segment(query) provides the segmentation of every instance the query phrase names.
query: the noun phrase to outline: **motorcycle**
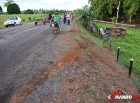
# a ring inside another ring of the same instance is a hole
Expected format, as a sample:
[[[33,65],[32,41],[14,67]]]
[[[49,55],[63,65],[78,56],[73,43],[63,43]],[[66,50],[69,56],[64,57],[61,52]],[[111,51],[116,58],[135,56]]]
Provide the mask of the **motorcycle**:
[[[51,25],[52,23],[53,32],[54,34],[59,33],[60,33],[60,29],[58,23],[53,21],[52,19]]]

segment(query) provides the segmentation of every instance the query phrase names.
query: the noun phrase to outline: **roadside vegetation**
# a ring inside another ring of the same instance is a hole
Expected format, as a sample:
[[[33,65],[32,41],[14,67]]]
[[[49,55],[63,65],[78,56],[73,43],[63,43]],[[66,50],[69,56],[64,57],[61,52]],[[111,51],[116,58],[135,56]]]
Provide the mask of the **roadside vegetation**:
[[[139,54],[140,46],[140,38],[139,33],[140,35],[140,30],[138,29],[127,28],[126,30],[126,34],[125,37],[111,37],[112,41],[112,46],[113,50],[117,52],[117,48],[120,47],[120,53],[119,62],[124,66],[128,68],[129,68],[130,62],[131,57],[133,60],[134,58],[133,71],[140,79],[140,64],[139,66],[140,62],[140,52]],[[99,28],[101,28],[105,29],[106,26],[111,26],[111,27],[114,25],[109,25],[102,23],[96,23]],[[110,43],[108,42],[104,44],[108,45]]]
[[[93,10],[95,15],[96,15],[96,19],[101,20],[110,21],[111,19],[113,20],[117,20],[116,19],[117,10],[119,9],[118,21],[120,21],[118,22],[124,21],[128,23],[140,23],[140,12],[139,14],[140,8],[140,1],[138,0],[107,0],[104,2],[101,0],[89,0],[90,6],[92,10]],[[119,3],[120,1],[120,5],[119,7]],[[111,18],[115,18],[113,19]]]
[[[111,37],[112,41],[112,49],[116,52],[117,52],[117,48],[120,47],[120,52],[119,63],[125,68],[129,68],[131,58],[134,59],[133,68],[132,72],[133,71],[135,75],[136,75],[140,78],[140,56],[139,52],[140,48],[140,44],[139,39],[140,41],[139,33],[140,35],[140,30],[138,29],[127,28],[125,37]],[[102,0],[89,0],[90,4],[90,6],[87,6],[87,5],[80,9],[77,9],[75,13],[76,13],[76,17],[78,22],[84,26],[87,30],[91,31],[89,27],[93,24],[89,24],[94,21],[93,20],[97,19],[98,20],[103,20],[115,22],[116,20],[117,7],[118,7],[119,0],[112,2],[112,0],[109,0],[105,2],[102,2]],[[122,0],[120,0],[120,8],[121,12],[119,12],[119,15],[118,22],[124,23],[139,23],[140,21],[140,16],[138,12],[140,9],[140,7],[138,6],[140,3],[140,1],[139,0],[133,1],[130,0],[126,2]],[[101,23],[97,23],[97,27],[105,29],[107,26],[111,27],[115,27],[115,25]],[[110,42],[106,42],[105,45],[108,45],[109,43]],[[129,7],[130,3],[132,6]],[[134,12],[131,12],[132,11]]]

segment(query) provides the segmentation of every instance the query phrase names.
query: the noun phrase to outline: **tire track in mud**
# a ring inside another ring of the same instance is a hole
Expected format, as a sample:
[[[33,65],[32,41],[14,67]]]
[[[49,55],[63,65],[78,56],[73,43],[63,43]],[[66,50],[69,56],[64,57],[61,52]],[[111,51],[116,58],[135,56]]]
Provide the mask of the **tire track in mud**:
[[[12,95],[10,100],[11,102],[9,103],[19,103],[21,101],[34,91],[39,87],[42,85],[43,85],[44,82],[47,81],[50,76],[56,73],[61,69],[68,65],[70,63],[77,59],[81,54],[83,50],[83,49],[87,48],[85,46],[77,45],[76,47],[72,47],[60,60],[58,60],[57,64],[52,66],[52,67],[48,69],[46,67],[46,69],[43,73],[42,71],[42,75],[37,75],[39,76],[34,77],[34,80],[30,81],[26,84],[16,90]]]

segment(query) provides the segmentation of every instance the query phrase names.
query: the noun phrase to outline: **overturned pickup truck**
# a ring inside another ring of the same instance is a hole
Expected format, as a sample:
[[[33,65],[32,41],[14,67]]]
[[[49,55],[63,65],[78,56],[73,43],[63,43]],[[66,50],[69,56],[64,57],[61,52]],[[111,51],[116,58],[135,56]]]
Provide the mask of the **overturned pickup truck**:
[[[104,31],[101,27],[100,30],[102,34],[103,35],[114,36],[118,37],[122,37],[126,35],[126,28],[120,27],[112,27],[114,28],[110,27],[106,27]]]
[[[106,27],[106,31],[110,31],[110,36],[113,36],[122,37],[126,35],[126,28],[120,27],[112,27],[114,28],[110,27]]]

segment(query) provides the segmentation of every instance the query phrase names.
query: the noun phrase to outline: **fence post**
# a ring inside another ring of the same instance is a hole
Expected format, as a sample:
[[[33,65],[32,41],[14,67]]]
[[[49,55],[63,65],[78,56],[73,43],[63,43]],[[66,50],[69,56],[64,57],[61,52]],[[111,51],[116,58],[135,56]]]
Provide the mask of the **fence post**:
[[[93,34],[93,24],[90,28],[90,30]]]
[[[98,26],[96,24],[97,30],[97,34],[98,32]]]
[[[133,64],[133,59],[130,59],[130,65],[129,70],[128,77],[131,77],[132,68]]]
[[[112,45],[112,39],[110,39],[110,48]]]
[[[118,62],[120,51],[120,47],[118,47],[117,56],[117,60]]]
[[[98,27],[98,33],[100,37],[100,29]]]

